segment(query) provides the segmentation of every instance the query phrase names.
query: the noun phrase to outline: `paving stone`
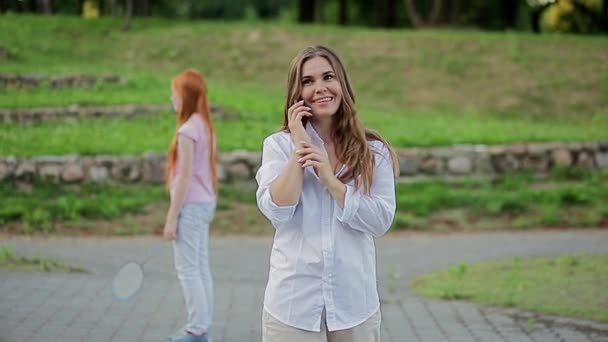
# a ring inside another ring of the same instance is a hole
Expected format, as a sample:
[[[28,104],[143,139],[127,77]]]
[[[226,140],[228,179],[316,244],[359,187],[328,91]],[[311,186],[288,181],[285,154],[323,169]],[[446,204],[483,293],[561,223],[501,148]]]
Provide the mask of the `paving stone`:
[[[109,287],[113,273],[127,261],[136,260],[149,251],[158,242],[151,238],[109,239],[61,238],[35,239],[22,237],[5,239],[2,243],[24,254],[40,254],[86,268],[90,273],[80,274],[0,271],[0,341],[162,341],[185,323],[185,311],[181,290],[173,268],[172,251],[169,244],[145,267],[146,282],[140,293],[127,302],[120,302],[113,298]],[[382,337],[383,342],[534,341],[608,341],[608,325],[595,325],[591,333],[583,333],[570,324],[555,321],[549,325],[539,323],[528,332],[525,322],[513,318],[508,311],[480,307],[467,303],[421,299],[411,294],[405,284],[421,273],[454,264],[454,260],[471,262],[515,256],[572,254],[577,252],[608,253],[608,232],[584,231],[565,232],[527,233],[456,234],[448,236],[389,235],[378,241],[378,275],[383,310]],[[261,313],[264,288],[268,273],[268,260],[271,238],[213,238],[211,240],[212,270],[215,288],[215,310],[212,334],[214,342],[261,341]],[[401,286],[389,289],[385,281],[389,272],[399,272]]]

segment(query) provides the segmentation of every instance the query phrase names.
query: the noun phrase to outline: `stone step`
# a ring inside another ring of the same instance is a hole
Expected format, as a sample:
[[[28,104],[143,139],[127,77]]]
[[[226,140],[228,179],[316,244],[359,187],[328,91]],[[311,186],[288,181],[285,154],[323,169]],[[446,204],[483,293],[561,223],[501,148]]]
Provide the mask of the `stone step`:
[[[454,180],[461,177],[488,178],[503,174],[524,171],[529,171],[538,176],[543,176],[556,167],[569,167],[584,170],[608,169],[608,141],[601,142],[571,143],[518,144],[502,146],[464,145],[448,147],[397,149],[397,153],[400,166],[399,182],[413,182],[434,179]],[[31,182],[40,179],[66,183],[93,182],[138,182],[163,183],[166,158],[164,153],[147,152],[141,155],[119,156],[104,155],[90,156],[71,155],[63,156],[39,156],[28,158],[19,158],[12,156],[0,156],[0,180],[14,180],[22,182]],[[236,150],[229,152],[220,153],[218,159],[218,176],[220,180],[253,180],[261,161],[261,152]]]
[[[49,107],[29,108],[7,109],[0,109],[0,122],[7,123],[18,123],[22,124],[31,123],[38,123],[62,119],[81,119],[107,117],[133,117],[143,115],[149,115],[164,112],[170,112],[174,110],[170,104],[162,105],[155,104],[151,105],[128,104],[126,105],[104,106],[87,106],[73,105],[65,107]],[[237,118],[238,114],[216,105],[211,105],[210,109],[214,119],[225,120],[229,120]]]

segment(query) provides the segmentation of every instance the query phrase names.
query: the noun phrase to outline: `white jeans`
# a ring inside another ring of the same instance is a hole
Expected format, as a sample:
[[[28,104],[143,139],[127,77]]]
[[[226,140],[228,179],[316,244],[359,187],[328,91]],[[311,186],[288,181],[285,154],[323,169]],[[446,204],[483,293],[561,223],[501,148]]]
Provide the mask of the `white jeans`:
[[[215,212],[215,203],[186,203],[182,208],[178,218],[177,239],[173,242],[175,266],[182,288],[187,310],[188,321],[184,329],[195,334],[202,334],[208,332],[213,318],[213,286],[209,263],[209,227]]]

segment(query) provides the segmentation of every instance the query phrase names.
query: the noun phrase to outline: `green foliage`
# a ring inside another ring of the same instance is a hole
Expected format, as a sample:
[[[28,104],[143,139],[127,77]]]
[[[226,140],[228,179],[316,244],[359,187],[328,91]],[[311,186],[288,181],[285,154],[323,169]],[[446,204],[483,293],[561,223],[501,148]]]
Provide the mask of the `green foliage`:
[[[81,11],[80,5],[82,1],[78,0],[53,0],[53,8],[55,9],[56,13],[65,14],[80,15]]]
[[[534,219],[529,217],[523,216],[521,216],[516,218],[513,222],[513,227],[520,230],[524,230],[536,227],[540,224]]]
[[[448,299],[452,300],[465,299],[470,296],[463,292],[463,283],[465,278],[467,274],[468,265],[463,262],[455,266],[448,268],[448,276],[446,281],[442,290],[441,297],[443,299]]]
[[[591,197],[592,195],[590,191],[586,192],[576,191],[578,190],[570,188],[566,188],[560,190],[557,195],[559,199],[560,204],[565,205],[585,205],[591,203],[592,199]]]
[[[529,173],[511,174],[499,178],[492,182],[466,180],[450,184],[439,182],[432,182],[397,185],[397,213],[394,224],[397,229],[415,229],[428,228],[427,218],[447,210],[460,209],[478,215],[496,217],[512,217],[514,220],[512,224],[514,228],[525,229],[541,225],[550,226],[563,224],[573,226],[597,226],[608,217],[604,204],[608,199],[607,173],[600,173],[587,174],[581,179],[577,178],[576,182],[568,181],[551,182],[542,186],[537,186]],[[468,222],[461,222],[466,226]]]
[[[535,37],[511,32],[508,36],[476,32],[422,31],[387,31],[247,22],[187,22],[154,18],[138,19],[130,33],[120,32],[121,18],[82,19],[63,16],[41,17],[2,16],[0,31],[13,33],[0,36],[0,45],[16,57],[0,63],[0,72],[52,75],[90,73],[120,75],[126,82],[119,84],[101,84],[91,89],[53,89],[46,85],[30,89],[5,89],[0,92],[0,108],[13,108],[72,105],[159,104],[168,103],[170,77],[187,66],[201,70],[208,79],[211,102],[240,113],[237,120],[217,122],[220,150],[238,149],[259,150],[262,138],[280,127],[288,63],[301,48],[314,42],[329,45],[341,55],[352,79],[360,116],[367,127],[378,130],[395,146],[423,146],[468,143],[498,144],[519,141],[575,141],[604,138],[608,128],[606,80],[603,59],[604,41],[587,38],[559,37]],[[146,151],[165,151],[175,124],[173,114],[164,114],[131,120],[103,120],[34,126],[0,125],[0,154],[27,155],[75,153],[86,154],[109,153],[142,153]],[[351,39],[359,43],[355,46],[348,43]],[[507,78],[514,82],[495,82]]]
[[[450,299],[446,294],[446,288],[452,281],[452,292],[465,295],[467,299],[473,302],[486,305],[514,307],[522,310],[608,322],[608,313],[603,305],[608,299],[608,292],[604,291],[608,284],[608,278],[602,275],[608,274],[608,255],[565,255],[551,258],[522,258],[517,256],[511,259],[468,265],[465,272],[456,265],[439,271],[423,275],[412,282],[411,287],[416,294],[432,297]],[[535,322],[529,322],[528,326],[533,326]]]
[[[556,181],[573,180],[578,180],[587,179],[591,177],[593,172],[590,170],[580,169],[582,168],[568,167],[559,166],[552,168],[550,175],[552,179]]]
[[[559,214],[559,205],[554,202],[550,202],[548,203],[542,203],[540,207],[541,216],[541,220],[542,224],[547,225],[552,225],[557,223],[560,219]]]
[[[182,0],[166,1],[159,1],[155,6],[154,11],[159,15],[173,17],[190,18],[225,19],[230,20],[243,19],[247,7],[251,2],[247,0],[234,0],[230,1],[214,0],[207,1],[187,0]]]
[[[141,18],[134,22],[133,32],[120,32],[121,18],[106,18],[87,20],[62,16],[46,17],[4,16],[0,22],[0,30],[13,33],[0,37],[0,46],[7,48],[17,58],[0,64],[0,72],[56,74],[91,73],[115,73],[127,79],[127,85],[103,87],[98,93],[76,89],[61,91],[9,91],[0,95],[0,107],[20,107],[82,103],[167,103],[168,82],[175,73],[186,67],[198,68],[207,76],[212,94],[219,87],[240,94],[250,92],[253,97],[269,98],[281,108],[289,62],[301,47],[316,43],[329,45],[339,53],[349,70],[361,113],[366,116],[378,113],[393,117],[413,115],[410,121],[442,121],[465,116],[474,122],[469,130],[482,132],[493,126],[505,126],[505,122],[484,123],[488,117],[506,119],[505,133],[510,134],[544,119],[553,123],[558,119],[570,118],[575,123],[597,117],[599,122],[591,127],[591,135],[595,126],[606,127],[605,115],[606,99],[601,91],[606,72],[603,66],[602,40],[582,38],[510,34],[505,44],[505,35],[466,31],[387,31],[317,26],[231,22],[184,21]],[[536,119],[511,128],[509,123],[530,118]],[[494,82],[498,79],[509,79],[513,82]],[[536,130],[542,136],[545,126]],[[456,127],[456,134],[464,128]]]
[[[148,151],[163,153],[167,150],[175,125],[175,116],[171,113],[160,113],[130,119],[110,118],[53,122],[24,126],[16,124],[0,124],[0,155],[11,155],[22,156],[76,154],[86,155],[105,154],[141,154]],[[603,126],[581,127],[579,131],[576,124],[508,122],[503,120],[488,119],[479,127],[472,127],[466,123],[465,116],[455,117],[443,113],[434,118],[413,113],[407,116],[392,116],[368,110],[363,117],[368,127],[379,130],[396,147],[449,145],[463,143],[480,143],[493,144],[508,143],[526,140],[581,140],[593,136],[601,138],[604,132]],[[265,102],[261,96],[259,103],[248,106],[248,102],[230,102],[237,107],[259,108],[259,114],[244,115],[238,120],[227,121],[217,120],[215,126],[218,136],[218,146],[221,151],[240,149],[259,151],[264,138],[278,129],[282,119],[280,112],[273,100]],[[509,133],[504,131],[505,126],[518,127],[522,128]],[[265,109],[270,107],[276,107],[272,112]],[[240,99],[233,98],[237,101],[246,101],[245,97]]]
[[[255,194],[254,194],[257,187],[256,183],[250,182],[249,182],[220,186],[218,198],[219,202],[220,201],[224,200],[228,202],[235,202],[252,204],[256,204]]]
[[[50,258],[46,258],[39,256],[32,257],[28,256],[17,256],[12,249],[5,246],[0,246],[0,268],[12,270],[27,270],[47,272],[68,272],[83,273],[87,272],[85,269],[67,265],[57,260]]]
[[[505,305],[512,306],[516,304],[516,297],[517,293],[522,291],[521,277],[520,270],[520,258],[517,256],[513,258],[512,263],[511,271],[508,276],[507,286],[507,298],[505,301]]]
[[[59,222],[78,223],[84,219],[114,220],[128,214],[135,214],[142,213],[146,206],[155,203],[169,201],[163,185],[135,184],[103,184],[61,185],[44,182],[37,183],[29,190],[23,190],[13,183],[0,183],[0,225],[5,223],[18,221],[24,223],[24,232],[29,233],[37,232],[52,233]],[[255,206],[255,183],[249,182],[240,184],[220,184],[217,209],[221,210],[230,209],[236,204]],[[144,234],[140,225],[128,220],[117,224],[112,233],[122,236]],[[251,223],[255,218],[244,216],[243,224]]]
[[[416,216],[408,212],[398,211],[395,215],[392,227],[398,229],[424,229],[426,228],[422,219],[422,218]]]
[[[51,226],[51,213],[46,209],[38,207],[30,211],[23,213],[23,217],[24,221],[29,228],[33,229],[37,228],[46,233],[50,232]]]
[[[542,19],[543,28],[548,31],[556,32],[587,33],[593,33],[608,32],[608,17],[602,13],[602,0],[560,0],[551,5],[544,11]]]
[[[464,0],[460,5],[463,11],[459,20],[461,24],[472,26],[477,26],[486,29],[491,29],[495,30],[509,28],[509,23],[505,22],[503,5],[501,1],[468,0]],[[511,6],[514,2],[521,3],[521,1],[510,1]]]
[[[81,218],[104,219],[111,219],[116,218],[126,213],[136,213],[141,211],[145,205],[165,199],[166,195],[162,186],[142,185],[104,185],[86,184],[76,187],[69,187],[47,183],[41,183],[35,184],[32,191],[22,192],[13,183],[0,183],[0,221],[5,222],[22,220],[26,225],[26,229],[31,232],[40,231],[47,233],[52,232],[54,222],[59,220],[66,221],[75,221]]]
[[[392,229],[429,230],[446,230],[507,228],[526,229],[547,226],[592,227],[601,226],[608,218],[608,211],[604,204],[608,199],[607,175],[595,175],[583,181],[543,184],[539,187],[524,174],[519,181],[515,175],[492,183],[470,180],[449,184],[438,181],[397,185],[397,210]],[[23,232],[53,232],[61,222],[80,224],[80,220],[89,219],[114,220],[128,213],[139,213],[150,204],[168,201],[164,188],[160,185],[141,185],[125,184],[105,185],[85,184],[77,186],[58,185],[46,183],[35,184],[31,190],[23,190],[12,183],[0,183],[0,224],[18,221],[23,223]],[[247,227],[264,221],[255,205],[255,182],[221,184],[217,207],[218,211],[233,209],[244,210],[248,213],[238,219],[237,224]],[[119,235],[132,235],[142,233],[139,225],[120,221],[113,232]],[[483,225],[485,219],[498,219],[487,224]],[[505,183],[514,187],[508,189],[504,188]]]

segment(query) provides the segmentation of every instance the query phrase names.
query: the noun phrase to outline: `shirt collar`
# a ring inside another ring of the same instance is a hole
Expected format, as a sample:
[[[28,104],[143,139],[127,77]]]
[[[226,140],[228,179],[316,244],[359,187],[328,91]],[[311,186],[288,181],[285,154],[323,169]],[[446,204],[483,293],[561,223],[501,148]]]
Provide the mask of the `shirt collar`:
[[[319,147],[323,147],[324,149],[324,143],[322,139],[314,128],[311,122],[307,122],[305,129],[309,137],[311,138],[311,142],[315,145]]]
[[[313,144],[321,148],[327,153],[325,149],[324,143],[320,136],[314,128],[311,122],[307,122],[305,129]],[[346,170],[346,165],[342,164],[339,171],[338,171],[336,175],[338,176],[345,172]]]

